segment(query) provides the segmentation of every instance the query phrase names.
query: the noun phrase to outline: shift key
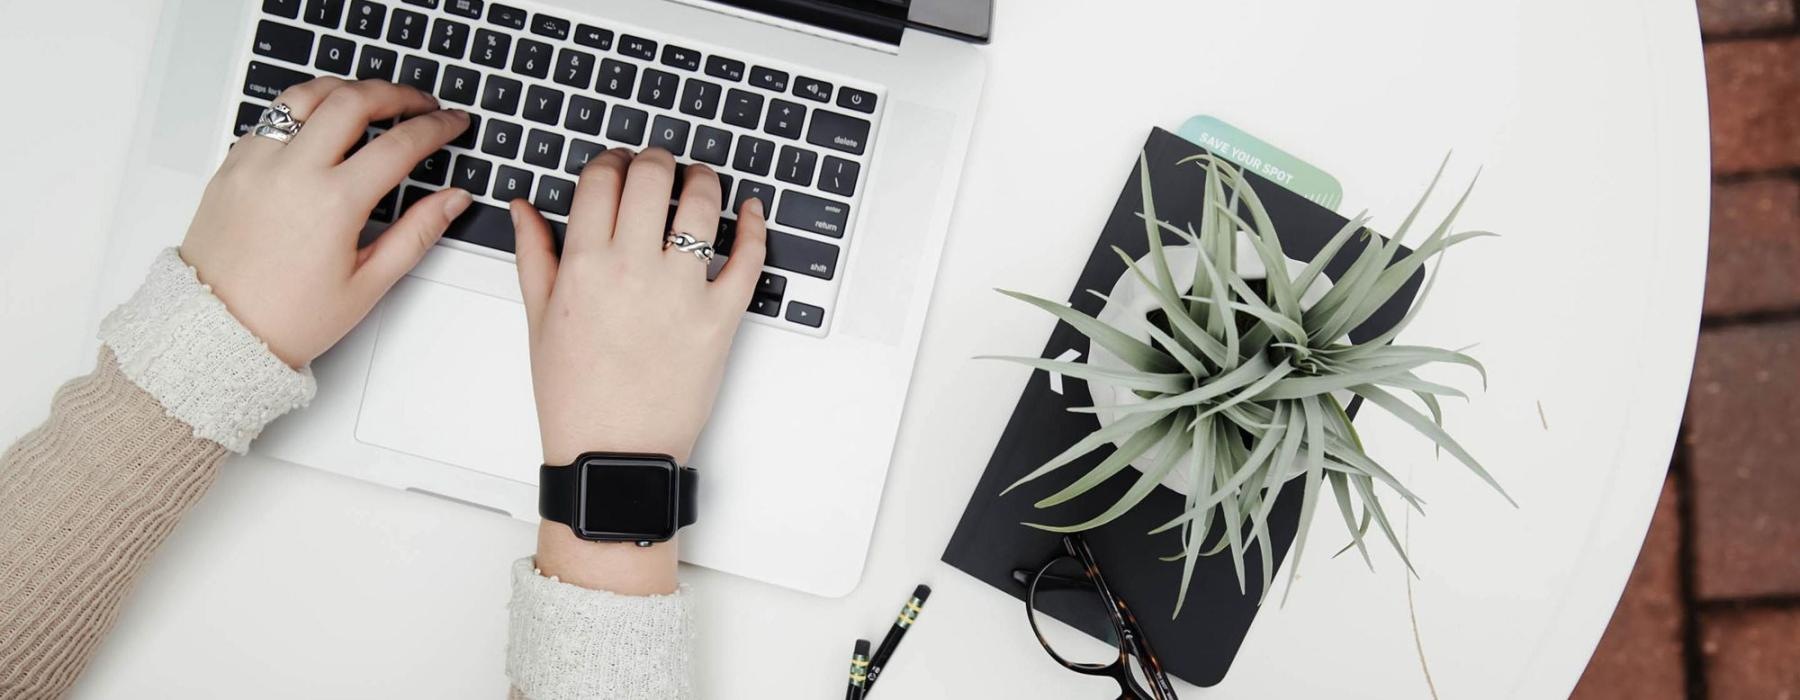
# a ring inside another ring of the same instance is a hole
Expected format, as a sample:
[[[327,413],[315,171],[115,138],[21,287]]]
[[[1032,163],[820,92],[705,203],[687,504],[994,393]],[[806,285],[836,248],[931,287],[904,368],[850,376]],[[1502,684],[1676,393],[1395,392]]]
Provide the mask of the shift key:
[[[804,231],[816,233],[836,238],[842,238],[848,222],[849,205],[795,191],[787,191],[782,193],[776,219],[777,223]]]
[[[768,230],[765,264],[772,267],[828,280],[834,278],[839,250],[835,245],[812,240],[775,230]]]

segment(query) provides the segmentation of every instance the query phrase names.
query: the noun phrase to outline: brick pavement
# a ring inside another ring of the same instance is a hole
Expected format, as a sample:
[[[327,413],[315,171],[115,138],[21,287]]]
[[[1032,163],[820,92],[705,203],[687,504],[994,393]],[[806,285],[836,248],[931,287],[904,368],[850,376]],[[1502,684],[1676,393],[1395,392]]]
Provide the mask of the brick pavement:
[[[1608,629],[1574,696],[1582,700],[1685,698],[1689,700],[1800,700],[1800,19],[1800,0],[1697,0],[1705,46],[1712,130],[1714,189],[1704,319],[1684,425],[1664,494],[1637,565]]]

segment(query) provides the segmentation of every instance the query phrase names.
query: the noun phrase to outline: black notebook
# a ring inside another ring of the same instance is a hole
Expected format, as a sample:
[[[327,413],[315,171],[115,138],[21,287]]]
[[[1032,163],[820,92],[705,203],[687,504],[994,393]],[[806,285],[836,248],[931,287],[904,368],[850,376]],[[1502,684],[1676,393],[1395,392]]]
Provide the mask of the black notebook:
[[[942,560],[1023,601],[1025,586],[1013,580],[1014,569],[1035,569],[1059,551],[1060,535],[1025,527],[1019,523],[1072,524],[1086,520],[1115,502],[1139,475],[1129,468],[1077,499],[1049,509],[1034,509],[1033,503],[1069,484],[1112,452],[1108,446],[1001,497],[1002,490],[1100,426],[1094,415],[1068,412],[1068,407],[1093,405],[1086,383],[1071,378],[1060,381],[1062,393],[1053,391],[1048,373],[1034,370],[944,554]],[[1152,537],[1145,534],[1182,512],[1183,496],[1160,486],[1141,503],[1115,521],[1084,533],[1113,592],[1130,604],[1168,672],[1189,682],[1208,687],[1222,681],[1259,609],[1262,560],[1254,547],[1245,555],[1247,590],[1242,593],[1228,553],[1199,560],[1180,618],[1171,618],[1180,582],[1181,562],[1162,562],[1159,558],[1182,550],[1178,529]],[[1088,315],[1098,314],[1104,302],[1085,290],[1108,291],[1127,269],[1112,247],[1118,246],[1136,259],[1148,253],[1137,162],[1134,156],[1122,190],[1080,276],[1066,300]],[[1154,129],[1143,147],[1158,217],[1180,226],[1199,222],[1206,171],[1202,165],[1177,163],[1205,149],[1162,129]],[[1246,174],[1279,233],[1285,254],[1306,263],[1348,222],[1344,217],[1253,174]],[[1300,501],[1298,484],[1283,490],[1269,519],[1277,570],[1295,534]],[[1392,328],[1403,317],[1424,280],[1420,272],[1350,337],[1362,341]],[[1054,359],[1071,350],[1086,359],[1090,341],[1059,321],[1040,356]],[[1100,639],[1110,636],[1104,615],[1059,614],[1057,618]],[[1324,270],[1335,281],[1366,245],[1359,235],[1346,244]],[[1020,603],[1020,644],[1035,644],[1024,622],[1025,608]],[[1163,245],[1183,245],[1181,238],[1165,233]],[[1315,547],[1336,546],[1329,532]]]

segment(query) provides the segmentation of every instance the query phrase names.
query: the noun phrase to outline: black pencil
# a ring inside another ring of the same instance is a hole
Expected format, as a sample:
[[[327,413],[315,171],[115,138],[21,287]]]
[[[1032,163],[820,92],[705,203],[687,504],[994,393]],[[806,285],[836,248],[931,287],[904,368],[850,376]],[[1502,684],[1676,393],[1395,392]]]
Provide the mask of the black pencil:
[[[915,622],[931,592],[930,587],[922,584],[915,588],[912,596],[901,610],[896,620],[870,661],[864,693],[866,694],[871,690],[883,668],[888,662],[906,632]]]
[[[870,644],[869,640],[859,639],[855,641],[849,672],[849,682],[847,690],[846,700],[861,700],[866,692],[867,671],[870,661],[869,656]]]

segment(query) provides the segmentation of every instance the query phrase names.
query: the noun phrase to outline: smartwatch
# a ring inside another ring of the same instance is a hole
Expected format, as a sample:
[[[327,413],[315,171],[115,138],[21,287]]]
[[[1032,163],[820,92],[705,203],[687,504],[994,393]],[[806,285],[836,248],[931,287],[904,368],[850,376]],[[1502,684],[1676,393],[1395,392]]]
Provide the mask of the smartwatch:
[[[540,472],[540,516],[546,520],[567,524],[580,539],[605,542],[634,542],[642,547],[671,539],[679,529],[696,521],[697,470],[679,466],[669,455],[628,453],[588,452],[566,466],[543,465]]]

